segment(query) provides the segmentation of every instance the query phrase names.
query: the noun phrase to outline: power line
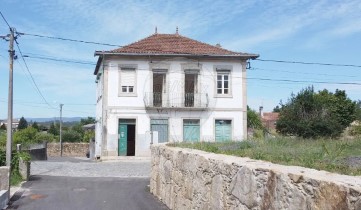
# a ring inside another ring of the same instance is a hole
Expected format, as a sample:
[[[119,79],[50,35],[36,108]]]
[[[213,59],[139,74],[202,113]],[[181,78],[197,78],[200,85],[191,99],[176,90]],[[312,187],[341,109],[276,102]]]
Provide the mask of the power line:
[[[295,74],[312,75],[329,76],[345,77],[349,77],[353,78],[358,76],[355,75],[343,75],[327,74],[311,73],[301,72],[289,71],[285,70],[271,69],[256,68],[252,68],[249,70],[265,71],[271,71],[282,72]]]
[[[122,47],[122,45],[118,45],[105,43],[89,41],[80,40],[76,39],[65,38],[52,36],[41,35],[37,34],[25,33],[18,32],[19,35],[25,35],[37,37],[52,39],[60,40],[65,41],[77,42],[82,43],[91,44],[102,45],[109,46]]]
[[[285,63],[296,64],[313,65],[333,66],[344,67],[352,67],[361,68],[361,65],[347,64],[340,64],[326,63],[312,62],[294,61],[279,60],[265,59],[258,59],[258,58],[254,60],[268,62]]]
[[[22,53],[19,45],[17,41],[15,39],[15,42],[19,51],[20,54],[27,70],[32,80],[34,85],[35,85],[37,91],[46,104],[50,107],[53,108],[48,102],[43,95],[40,90],[34,79],[34,77],[33,77],[27,64]]]
[[[89,61],[81,61],[71,60],[56,58],[51,58],[47,57],[37,56],[24,55],[24,57],[38,59],[44,60],[48,60],[60,62],[72,63],[81,64],[90,65],[94,65],[94,66],[97,64]]]
[[[10,29],[11,27],[8,22],[0,10],[0,14],[5,22]]]
[[[311,83],[328,84],[332,84],[349,85],[361,85],[361,83],[351,82],[335,82],[317,81],[299,80],[280,79],[260,78],[252,77],[248,77],[247,79],[254,80],[273,81],[284,82],[304,83]]]

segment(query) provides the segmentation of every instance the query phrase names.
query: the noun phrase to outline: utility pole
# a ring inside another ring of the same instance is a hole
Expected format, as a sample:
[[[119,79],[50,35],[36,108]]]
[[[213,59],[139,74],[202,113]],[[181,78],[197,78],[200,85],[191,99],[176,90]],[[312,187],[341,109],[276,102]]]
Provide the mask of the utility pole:
[[[63,150],[62,141],[62,108],[64,104],[60,104],[60,129],[59,133],[60,143],[60,156],[62,157]]]
[[[11,170],[11,163],[12,143],[12,133],[13,113],[13,63],[15,52],[13,48],[14,47],[14,43],[15,37],[14,38],[15,28],[10,28],[10,34],[8,35],[9,39],[9,80],[8,101],[8,112],[7,133],[6,154],[6,166],[10,167]]]

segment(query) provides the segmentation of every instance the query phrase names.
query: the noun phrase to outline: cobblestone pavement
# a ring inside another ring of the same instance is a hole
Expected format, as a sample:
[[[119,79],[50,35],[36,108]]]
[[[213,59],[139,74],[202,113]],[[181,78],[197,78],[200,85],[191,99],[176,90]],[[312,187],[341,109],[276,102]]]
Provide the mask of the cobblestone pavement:
[[[80,177],[150,177],[150,159],[126,160],[109,161],[101,162],[90,161],[90,160],[86,158],[82,158],[56,157],[57,158],[52,157],[45,161],[33,161],[31,164],[31,175],[40,175],[57,176]]]

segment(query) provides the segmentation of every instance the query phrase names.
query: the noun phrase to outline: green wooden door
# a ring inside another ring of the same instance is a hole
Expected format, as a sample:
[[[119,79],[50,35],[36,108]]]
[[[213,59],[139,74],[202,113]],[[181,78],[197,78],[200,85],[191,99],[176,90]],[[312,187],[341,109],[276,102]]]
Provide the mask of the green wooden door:
[[[183,123],[183,140],[186,142],[199,142],[200,138],[200,125],[199,120],[184,120]]]
[[[118,149],[118,156],[126,156],[127,154],[127,124],[119,124],[119,130]]]
[[[216,120],[215,123],[215,141],[218,142],[230,141],[232,137],[231,122],[231,120]]]

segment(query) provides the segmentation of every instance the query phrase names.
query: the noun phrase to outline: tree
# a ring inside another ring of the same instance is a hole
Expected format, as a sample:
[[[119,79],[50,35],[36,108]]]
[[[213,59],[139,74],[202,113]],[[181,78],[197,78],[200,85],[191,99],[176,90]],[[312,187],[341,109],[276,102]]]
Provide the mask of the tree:
[[[281,110],[279,106],[277,105],[278,106],[274,107],[273,112],[275,112],[279,113]]]
[[[257,112],[251,109],[247,106],[247,127],[250,128],[258,129],[262,129],[263,127],[260,117],[257,113]]]
[[[17,129],[20,130],[24,129],[28,127],[28,123],[24,117],[21,117],[19,121],[19,123]]]
[[[38,132],[40,128],[39,127],[36,121],[34,122],[32,122],[34,123],[30,126],[36,129]]]
[[[356,120],[361,121],[361,100],[358,100],[356,103],[356,115],[355,113],[356,117]]]
[[[7,125],[3,124],[0,126],[0,130],[6,130],[6,126]]]
[[[86,117],[88,118],[82,118],[80,122],[81,125],[92,124],[96,122],[95,118],[91,117]]]
[[[59,126],[55,126],[53,122],[52,124],[51,122],[50,127],[48,131],[48,133],[52,134],[56,136],[59,135],[59,129],[57,127]]]
[[[25,145],[29,144],[36,143],[36,135],[38,132],[35,128],[29,127],[26,128],[21,130],[16,131],[13,136],[13,141],[14,145],[19,144],[25,144]]]
[[[297,95],[292,94],[291,97],[286,104],[282,105],[279,118],[276,125],[276,130],[280,133],[286,135],[294,135],[305,138],[329,137],[333,138],[339,136],[348,125],[355,119],[356,103],[349,99],[344,91],[337,89],[334,94],[325,89],[316,93],[313,87],[307,87],[299,92]]]

